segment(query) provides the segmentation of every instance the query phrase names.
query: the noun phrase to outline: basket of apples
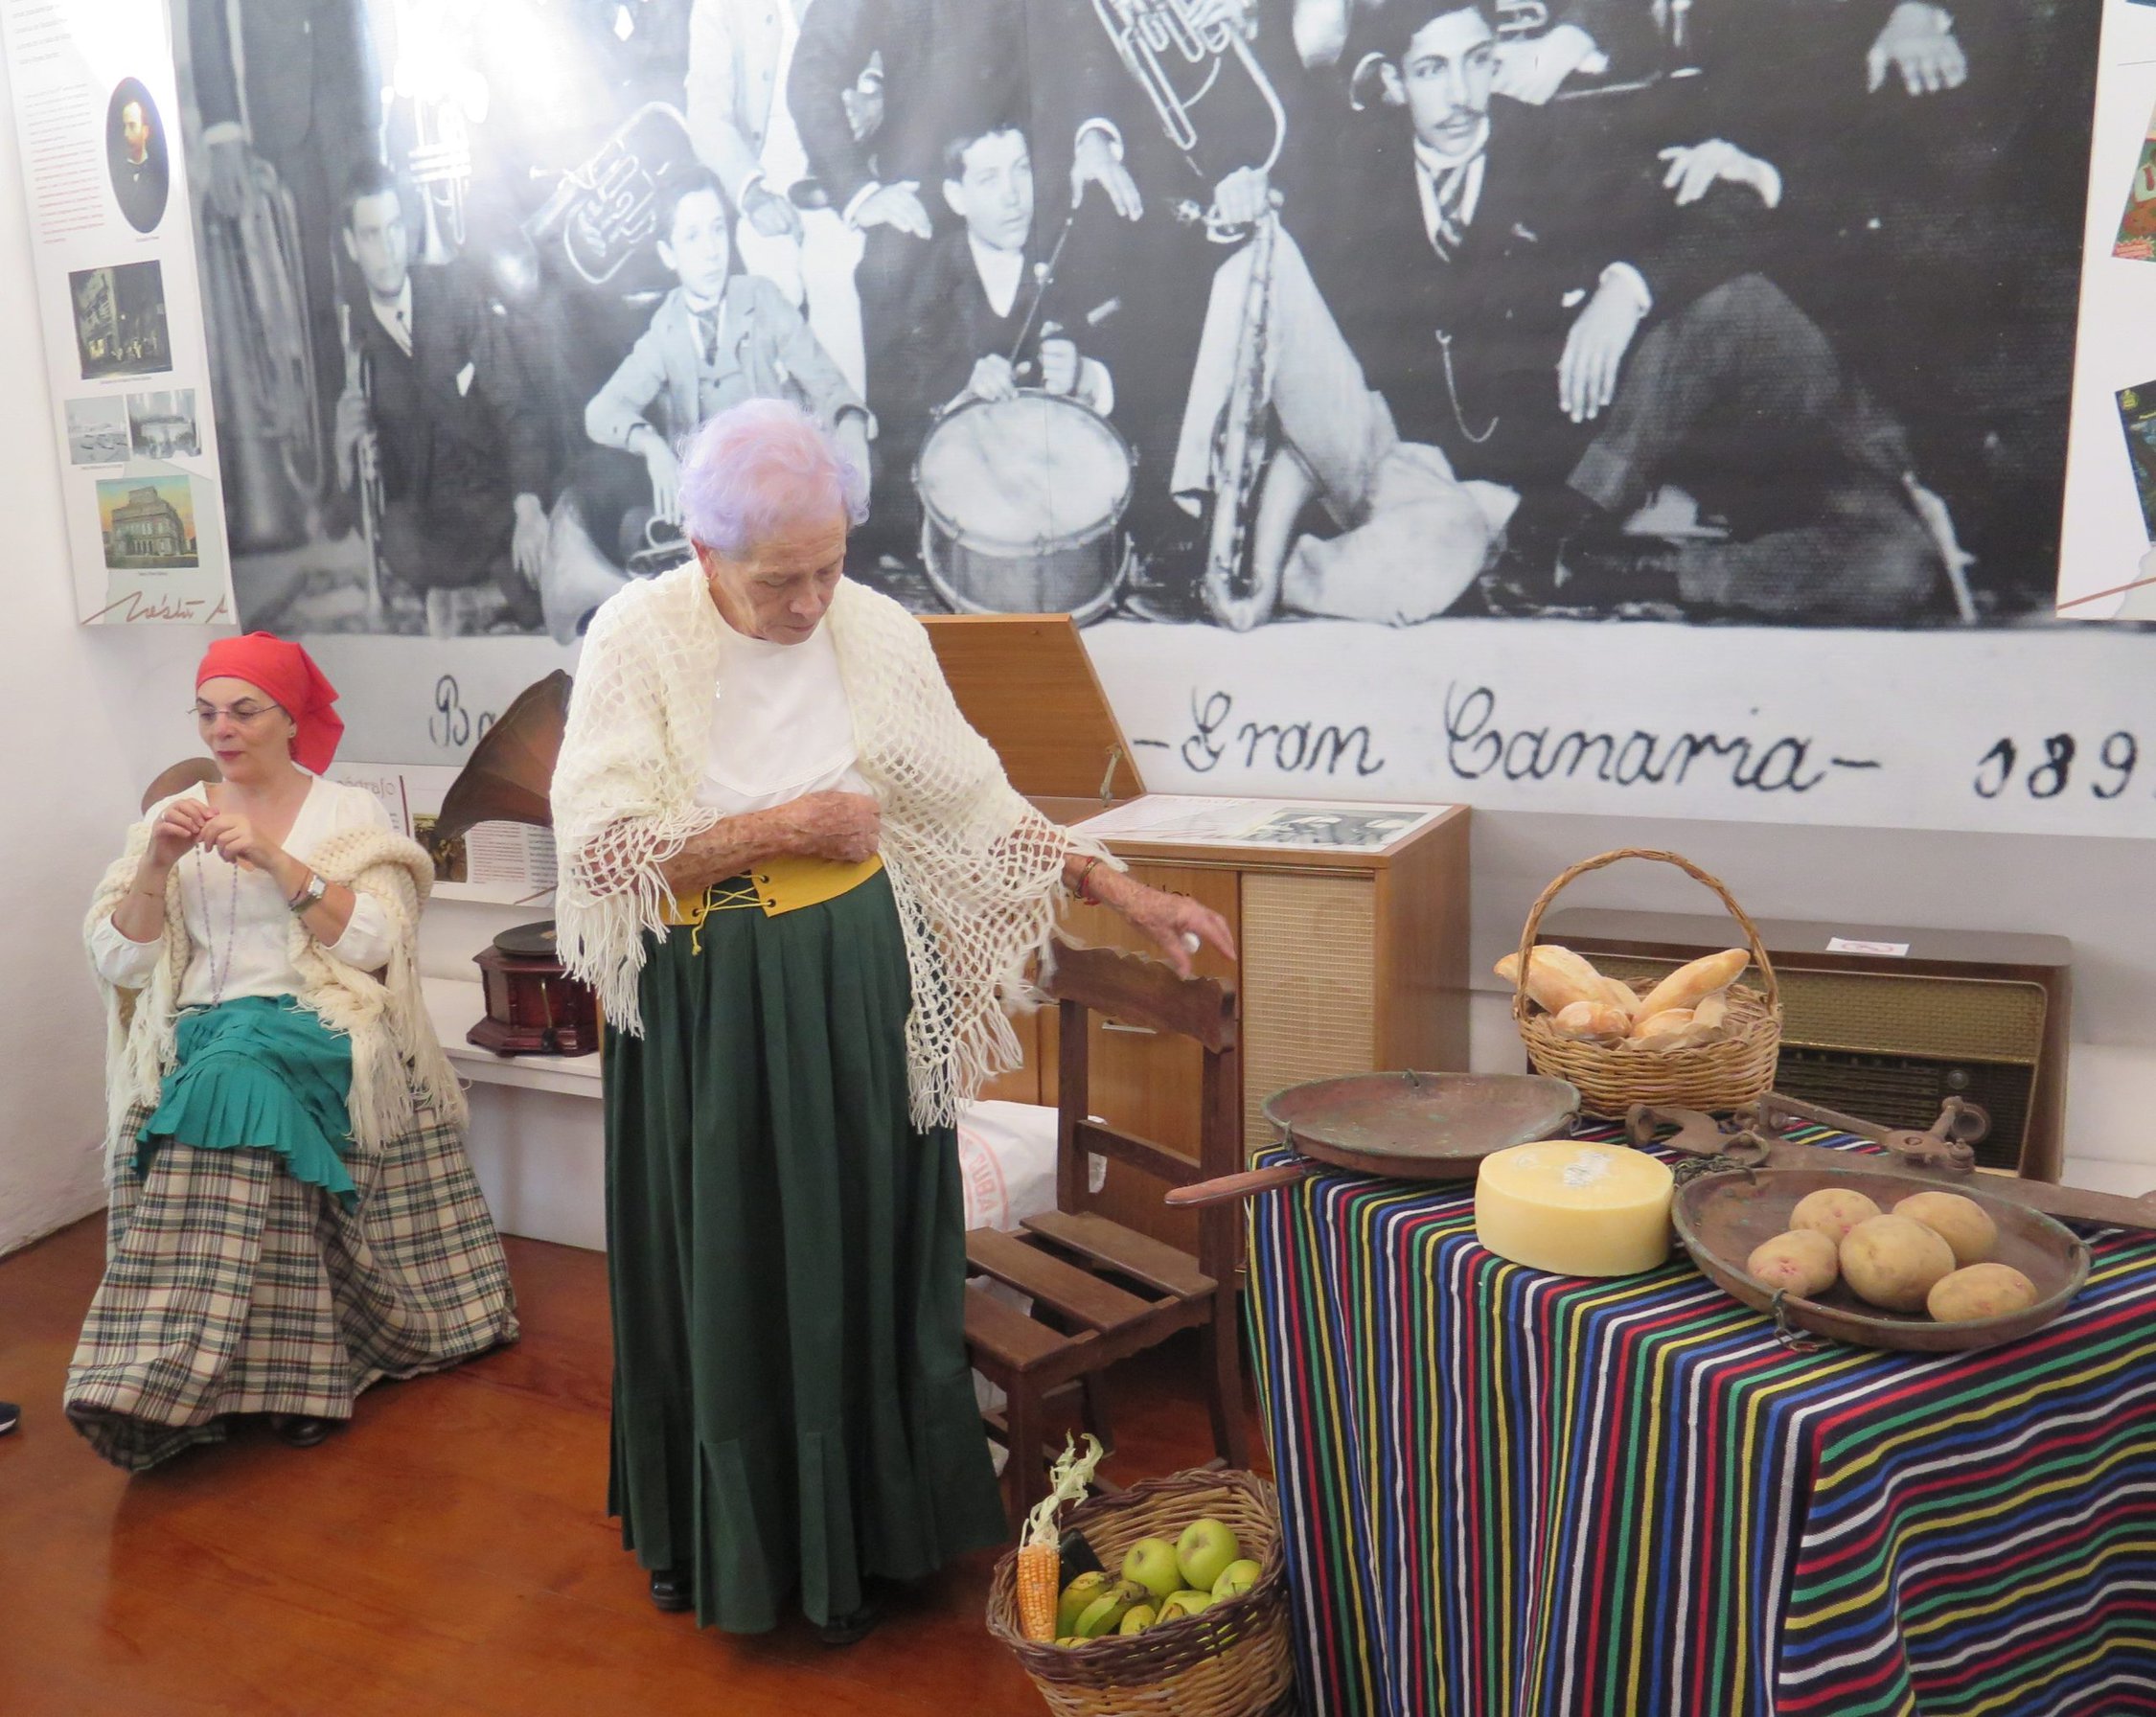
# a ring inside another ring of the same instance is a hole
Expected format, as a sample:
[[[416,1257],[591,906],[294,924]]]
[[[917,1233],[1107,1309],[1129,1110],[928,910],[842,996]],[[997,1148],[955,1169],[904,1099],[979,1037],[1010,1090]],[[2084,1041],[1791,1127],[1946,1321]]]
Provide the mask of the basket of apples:
[[[1012,1648],[1057,1717],[1255,1717],[1287,1707],[1294,1688],[1287,1596],[1273,1487],[1250,1472],[1197,1470],[1145,1481],[1118,1495],[1084,1501],[1060,1520],[1063,1507],[1083,1494],[1092,1458],[1076,1455],[1060,1464],[1050,1496],[1029,1521],[1023,1543],[998,1564],[989,1594],[990,1632]]]

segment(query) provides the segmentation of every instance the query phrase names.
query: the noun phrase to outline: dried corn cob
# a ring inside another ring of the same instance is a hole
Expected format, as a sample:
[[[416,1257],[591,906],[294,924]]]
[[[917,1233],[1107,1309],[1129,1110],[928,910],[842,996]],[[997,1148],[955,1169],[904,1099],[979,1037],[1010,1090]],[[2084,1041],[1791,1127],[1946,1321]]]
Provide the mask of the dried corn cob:
[[[1067,1437],[1065,1452],[1049,1472],[1050,1493],[1029,1513],[1017,1558],[1017,1593],[1021,1633],[1026,1639],[1044,1643],[1055,1640],[1061,1568],[1060,1537],[1054,1522],[1061,1506],[1083,1496],[1104,1452],[1098,1438],[1087,1433],[1088,1452],[1081,1456]]]

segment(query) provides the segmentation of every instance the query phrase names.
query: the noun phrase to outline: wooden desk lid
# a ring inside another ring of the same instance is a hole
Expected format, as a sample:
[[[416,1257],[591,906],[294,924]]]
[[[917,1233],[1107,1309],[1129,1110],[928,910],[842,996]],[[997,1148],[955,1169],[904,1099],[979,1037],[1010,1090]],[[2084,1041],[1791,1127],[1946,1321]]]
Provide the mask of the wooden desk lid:
[[[1131,799],[1147,791],[1129,744],[1119,726],[1073,621],[1067,615],[925,616],[924,623],[960,711],[996,749],[1014,787],[1030,799],[1102,801]]]

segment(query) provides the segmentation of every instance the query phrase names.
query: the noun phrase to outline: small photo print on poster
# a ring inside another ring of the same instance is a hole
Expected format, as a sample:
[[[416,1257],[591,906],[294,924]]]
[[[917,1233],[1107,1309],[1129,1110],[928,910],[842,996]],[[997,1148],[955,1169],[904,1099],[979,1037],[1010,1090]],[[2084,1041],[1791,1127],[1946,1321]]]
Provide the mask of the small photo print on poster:
[[[164,121],[149,93],[140,80],[130,77],[120,80],[109,98],[105,130],[106,163],[115,199],[124,217],[135,231],[147,234],[156,229],[166,212],[170,182],[168,151]]]
[[[199,564],[192,478],[181,476],[103,478],[96,484],[106,567],[115,570],[192,568]]]
[[[78,466],[125,463],[129,449],[128,414],[120,395],[75,398],[64,402],[70,463]]]
[[[465,838],[459,836],[443,838],[436,834],[437,813],[413,813],[413,837],[427,853],[433,861],[435,881],[441,883],[463,883],[469,880],[469,857]]]
[[[160,263],[150,261],[71,272],[69,277],[80,374],[86,381],[112,376],[152,374],[171,370],[172,362],[165,296]]]
[[[2144,520],[2152,541],[2156,541],[2156,380],[2118,391],[2117,399],[2138,500]]]
[[[1327,848],[1372,851],[1385,848],[1425,819],[1427,813],[1385,811],[1358,812],[1314,808],[1285,808],[1273,813],[1236,836],[1244,842],[1305,848]]]
[[[200,448],[195,409],[195,389],[186,388],[126,395],[126,415],[129,440],[133,453],[139,458],[162,460],[199,456]]]
[[[2145,135],[2112,253],[2117,258],[2156,263],[2156,111],[2152,111]]]

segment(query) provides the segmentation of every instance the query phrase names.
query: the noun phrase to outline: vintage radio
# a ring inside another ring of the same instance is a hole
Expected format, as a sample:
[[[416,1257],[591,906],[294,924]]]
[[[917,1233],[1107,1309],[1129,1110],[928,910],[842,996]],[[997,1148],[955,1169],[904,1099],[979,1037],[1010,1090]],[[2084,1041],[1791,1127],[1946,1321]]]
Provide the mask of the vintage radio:
[[[1777,1089],[1892,1126],[1929,1127],[1949,1094],[1978,1106],[1989,1122],[1976,1148],[1980,1165],[2055,1182],[2061,1171],[2072,950],[2064,938],[2027,934],[1854,927],[1761,919],[1758,927],[1780,982],[1785,1019]],[[1731,943],[1728,921],[1714,917],[1578,908],[1551,912],[1542,923],[1541,939],[1574,949],[1616,976],[1655,974]]]

